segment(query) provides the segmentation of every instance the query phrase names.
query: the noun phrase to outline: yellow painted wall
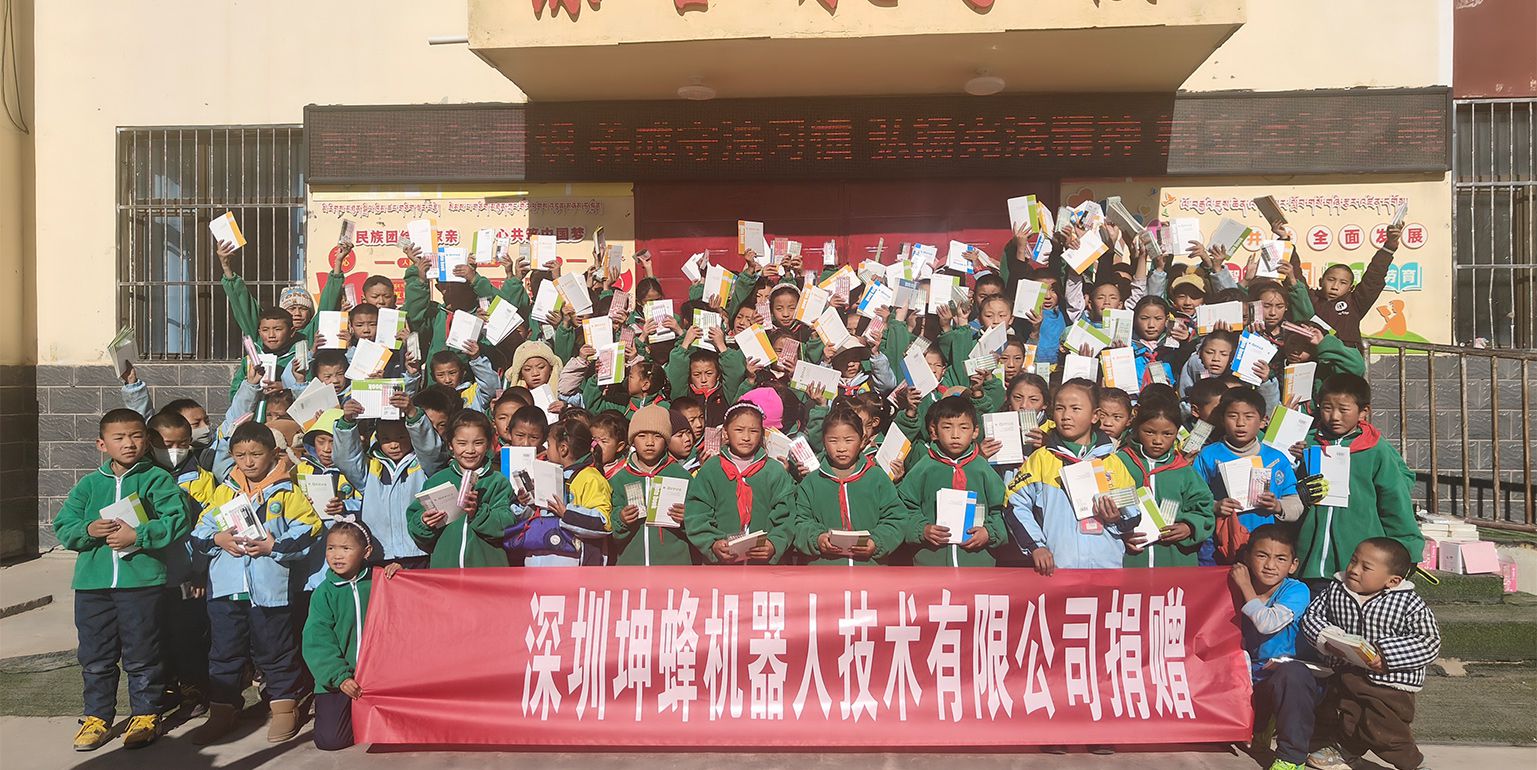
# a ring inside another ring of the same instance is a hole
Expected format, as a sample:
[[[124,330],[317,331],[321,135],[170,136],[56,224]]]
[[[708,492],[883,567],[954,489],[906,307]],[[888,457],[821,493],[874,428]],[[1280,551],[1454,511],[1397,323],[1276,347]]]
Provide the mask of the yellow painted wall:
[[[575,20],[563,11],[536,16],[527,0],[469,0],[472,20],[471,45],[477,47],[606,45],[615,43],[769,37],[784,38],[823,38],[983,32],[1230,23],[1241,19],[1244,5],[1256,0],[1119,0],[1095,3],[1090,0],[1033,1],[997,0],[986,14],[972,10],[964,0],[842,0],[831,13],[817,0],[710,0],[708,10],[678,13],[670,0],[610,0],[594,10],[585,0]]]
[[[36,336],[35,307],[31,286],[33,254],[31,233],[32,137],[15,126],[9,118],[0,117],[0,365],[26,364],[34,361]],[[24,122],[32,117],[31,63],[32,49],[30,0],[11,3],[15,29],[17,80],[20,84],[19,92],[12,84],[10,60],[3,63],[5,77],[0,85],[12,114],[19,111]]]
[[[1247,0],[1247,21],[1182,85],[1185,91],[1234,90],[1272,91],[1362,87],[1379,88],[1451,85],[1451,0]]]
[[[428,47],[428,36],[464,34],[466,21],[464,0],[369,0],[365,2],[148,0],[47,0],[36,7],[36,39],[50,43],[38,47],[36,63],[36,238],[46,256],[38,260],[37,294],[44,307],[69,308],[68,314],[51,313],[38,331],[38,362],[68,364],[98,362],[116,327],[115,129],[121,126],[301,123],[305,104],[444,103],[523,100],[521,92],[460,45]]]

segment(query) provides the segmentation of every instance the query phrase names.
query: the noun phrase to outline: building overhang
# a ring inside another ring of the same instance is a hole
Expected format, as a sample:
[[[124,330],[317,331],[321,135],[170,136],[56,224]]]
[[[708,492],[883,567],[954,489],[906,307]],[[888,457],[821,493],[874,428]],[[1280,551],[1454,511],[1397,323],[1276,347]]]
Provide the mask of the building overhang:
[[[1051,3],[966,0],[715,0],[708,3],[683,0],[535,0],[533,7],[525,0],[469,0],[469,47],[536,101],[643,100],[678,99],[678,88],[699,83],[722,98],[962,94],[967,82],[982,75],[1002,79],[1004,92],[1174,92],[1245,20],[1244,0],[1063,0]]]

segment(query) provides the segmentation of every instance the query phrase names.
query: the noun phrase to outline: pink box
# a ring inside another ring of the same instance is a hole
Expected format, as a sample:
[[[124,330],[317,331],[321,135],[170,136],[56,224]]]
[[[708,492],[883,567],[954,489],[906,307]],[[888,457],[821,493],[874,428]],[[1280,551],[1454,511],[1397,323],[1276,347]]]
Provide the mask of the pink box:
[[[1424,547],[1422,561],[1417,565],[1422,569],[1427,571],[1439,569],[1439,542],[1431,538],[1426,538]]]
[[[1476,541],[1466,542],[1451,541],[1439,544],[1439,564],[1442,571],[1461,574],[1500,574],[1500,568],[1495,544],[1487,541]]]
[[[1517,565],[1514,560],[1508,557],[1501,557],[1499,561],[1500,573],[1503,579],[1503,590],[1507,593],[1514,593],[1518,590],[1517,586],[1518,582],[1518,572]]]

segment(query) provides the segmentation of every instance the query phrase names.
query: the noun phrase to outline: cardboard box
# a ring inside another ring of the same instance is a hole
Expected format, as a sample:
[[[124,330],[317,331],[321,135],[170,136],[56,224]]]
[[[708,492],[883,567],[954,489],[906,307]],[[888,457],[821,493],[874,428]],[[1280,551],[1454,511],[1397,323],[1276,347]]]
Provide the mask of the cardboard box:
[[[1439,569],[1439,542],[1432,538],[1426,538],[1424,547],[1422,560],[1418,565],[1419,568],[1427,571]]]
[[[1472,542],[1444,542],[1439,545],[1439,564],[1441,570],[1458,574],[1500,574],[1500,566],[1494,543],[1485,541]]]
[[[1518,578],[1518,570],[1516,562],[1511,557],[1499,557],[1499,564],[1500,573],[1503,579],[1503,589],[1505,593],[1513,593],[1517,592]]]

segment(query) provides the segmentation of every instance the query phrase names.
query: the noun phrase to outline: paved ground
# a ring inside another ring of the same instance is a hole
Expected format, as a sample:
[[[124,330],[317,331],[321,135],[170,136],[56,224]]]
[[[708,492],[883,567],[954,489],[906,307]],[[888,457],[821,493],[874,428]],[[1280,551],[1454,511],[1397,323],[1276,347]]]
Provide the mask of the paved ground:
[[[69,588],[73,574],[74,553],[66,551],[55,551],[32,560],[0,569],[0,609],[30,602],[45,596],[52,596],[51,603],[0,620],[0,660],[74,649],[77,645],[73,616],[73,595]]]
[[[73,554],[57,553],[0,570],[0,609],[52,594],[54,603],[0,620],[0,660],[62,651],[33,667],[0,673],[0,715],[0,770],[71,768],[207,768],[303,770],[360,767],[399,770],[419,768],[488,768],[538,764],[541,770],[575,770],[595,767],[630,769],[702,770],[720,765],[721,755],[660,753],[603,754],[476,752],[415,752],[351,750],[330,754],[314,750],[307,728],[296,740],[276,747],[266,742],[260,715],[244,719],[233,742],[217,747],[194,747],[184,737],[190,726],[179,727],[149,749],[127,753],[115,743],[94,753],[76,754],[68,745],[76,726],[74,719],[50,715],[73,713],[79,708],[79,670],[68,666],[75,643],[69,583]],[[1439,739],[1529,743],[1537,739],[1529,704],[1510,710],[1489,702],[1491,690],[1520,705],[1535,702],[1533,668],[1518,665],[1471,671],[1466,677],[1434,679],[1435,700],[1424,703],[1419,728]],[[1252,770],[1257,765],[1247,757],[1223,751],[1206,749],[1177,752],[1125,752],[1109,758],[1077,754],[1064,757],[1035,754],[972,754],[964,757],[967,770],[1002,768],[1154,768],[1173,770]],[[956,760],[953,754],[848,754],[812,752],[801,754],[747,754],[730,757],[735,770],[756,770],[794,765],[803,770],[932,770],[935,764]],[[1427,746],[1430,767],[1470,770],[1537,767],[1537,746],[1477,746],[1463,745]]]
[[[73,719],[8,717],[0,720],[0,766],[3,770],[76,768],[141,770],[146,767],[309,770],[357,767],[384,770],[414,770],[418,768],[501,768],[536,765],[542,770],[583,770],[594,767],[616,770],[663,768],[670,770],[704,770],[719,767],[722,757],[717,754],[634,753],[626,754],[520,753],[508,752],[410,752],[349,750],[335,753],[318,752],[309,742],[308,730],[286,745],[266,744],[262,720],[253,717],[242,721],[236,742],[216,747],[195,747],[183,738],[189,727],[183,726],[147,749],[129,752],[116,745],[88,754],[75,754],[68,745],[75,726]],[[963,757],[967,770],[1058,768],[1159,768],[1163,770],[1253,770],[1255,763],[1246,757],[1218,751],[1191,751],[1176,753],[1124,752],[1115,756],[1015,754],[970,754]],[[802,770],[917,770],[957,759],[953,754],[845,754],[812,752],[801,754],[743,754],[730,757],[734,770],[765,770],[793,765]],[[1537,747],[1427,746],[1427,762],[1431,767],[1464,770],[1537,767]]]

